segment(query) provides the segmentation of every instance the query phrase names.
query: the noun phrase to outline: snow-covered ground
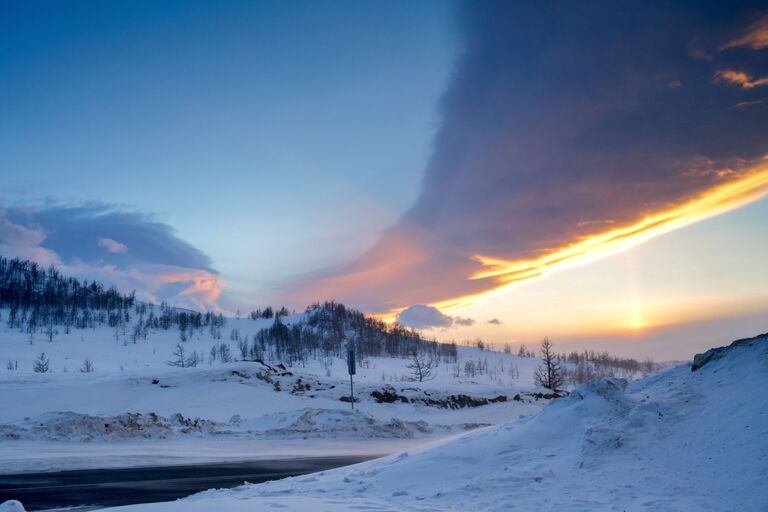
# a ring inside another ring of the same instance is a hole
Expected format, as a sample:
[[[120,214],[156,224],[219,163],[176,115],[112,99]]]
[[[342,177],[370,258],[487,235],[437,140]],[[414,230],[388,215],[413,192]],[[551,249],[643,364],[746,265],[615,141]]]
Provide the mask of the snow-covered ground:
[[[340,398],[350,395],[346,364],[338,358],[329,363],[318,361],[281,369],[276,362],[205,362],[193,368],[177,368],[167,365],[179,340],[178,330],[152,332],[147,340],[130,341],[129,337],[108,327],[58,333],[51,342],[40,333],[33,337],[0,323],[0,473],[46,470],[223,461],[305,455],[386,454],[538,412],[548,400],[537,400],[532,394],[541,390],[533,386],[533,373],[538,360],[460,346],[458,364],[441,363],[432,379],[425,382],[408,382],[408,360],[395,358],[371,358],[360,364],[355,380],[356,410]],[[214,344],[229,343],[233,357],[237,357],[237,343],[228,339],[231,329],[237,329],[241,336],[251,336],[273,320],[228,319],[221,341],[213,339],[207,330],[198,331],[182,345],[188,350],[207,355]],[[33,362],[43,351],[50,360],[50,373],[33,373]],[[394,403],[378,403],[372,391],[396,396]],[[463,370],[467,362],[485,369],[468,378]],[[80,373],[85,358],[91,360],[94,372]],[[477,407],[459,407],[485,399],[490,403]],[[283,319],[288,325],[302,316]]]
[[[629,384],[622,380],[605,379],[584,384],[568,397],[551,402],[541,413],[475,431],[365,463],[316,474],[225,490],[212,490],[179,501],[118,508],[121,512],[281,511],[435,511],[439,510],[604,511],[768,511],[768,356],[768,335],[725,350],[693,373],[689,364],[671,368]]]

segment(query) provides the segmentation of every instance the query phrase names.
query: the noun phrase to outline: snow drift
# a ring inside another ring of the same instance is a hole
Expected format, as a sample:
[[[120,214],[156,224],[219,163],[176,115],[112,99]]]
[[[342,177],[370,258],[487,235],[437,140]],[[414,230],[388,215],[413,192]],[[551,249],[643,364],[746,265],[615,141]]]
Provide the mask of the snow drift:
[[[615,511],[768,510],[768,393],[768,337],[762,336],[719,351],[693,373],[689,364],[673,368],[632,383],[611,379],[592,381],[576,389],[569,397],[554,401],[538,415],[468,433],[427,447],[328,472],[228,490],[205,492],[174,503],[142,505],[120,509],[133,512],[146,511],[263,510],[273,506],[288,510],[325,509],[333,502],[344,510],[367,507],[378,510],[464,510]]]
[[[307,408],[303,410],[297,418],[290,424],[284,427],[267,430],[265,434],[269,437],[283,438],[334,437],[355,438],[359,437],[380,438],[412,438],[416,434],[429,434],[434,431],[426,421],[405,421],[393,418],[388,421],[382,421],[369,414],[358,411],[351,411]]]

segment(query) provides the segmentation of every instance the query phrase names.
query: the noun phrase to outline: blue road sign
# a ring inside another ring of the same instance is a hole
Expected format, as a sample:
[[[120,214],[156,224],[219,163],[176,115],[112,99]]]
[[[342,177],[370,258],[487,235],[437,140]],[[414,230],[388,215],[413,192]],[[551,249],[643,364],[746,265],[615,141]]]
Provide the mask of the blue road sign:
[[[348,364],[348,371],[349,375],[355,375],[356,373],[355,357],[355,353],[354,349],[349,349],[348,352],[347,362]]]

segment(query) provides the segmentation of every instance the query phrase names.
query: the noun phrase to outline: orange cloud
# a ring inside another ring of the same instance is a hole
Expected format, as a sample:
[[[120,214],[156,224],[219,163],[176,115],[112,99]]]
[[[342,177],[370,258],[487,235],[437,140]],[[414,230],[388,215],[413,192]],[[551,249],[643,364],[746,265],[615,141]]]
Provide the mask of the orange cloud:
[[[610,223],[588,223],[585,227],[590,230],[579,235],[573,232],[561,240],[565,245],[539,249],[536,256],[518,259],[509,259],[488,254],[469,254],[453,253],[446,247],[441,247],[427,232],[416,230],[390,230],[374,248],[356,262],[355,267],[338,273],[303,282],[286,300],[300,303],[325,298],[335,298],[351,302],[368,311],[380,312],[383,320],[394,321],[399,313],[412,304],[424,303],[446,312],[456,311],[502,292],[510,287],[542,279],[559,270],[589,263],[603,257],[623,251],[663,234],[736,208],[768,195],[768,157],[725,175],[717,175],[718,181],[691,196],[621,221]]]
[[[395,298],[385,289],[392,283],[401,280],[403,276],[427,263],[430,255],[428,248],[422,242],[429,238],[428,232],[415,229],[409,230],[391,230],[383,234],[382,239],[375,247],[360,257],[356,263],[337,272],[332,268],[328,275],[310,276],[303,276],[294,289],[288,291],[278,300],[299,306],[323,299],[341,299],[369,311],[379,312],[395,308],[401,304],[402,296]],[[384,300],[385,306],[374,305],[371,297],[379,297],[375,300]],[[406,301],[411,299],[410,295],[406,292]]]
[[[768,156],[738,178],[713,188],[678,206],[662,211],[649,214],[637,222],[591,235],[573,244],[551,251],[536,259],[510,260],[481,255],[474,256],[484,267],[470,277],[474,280],[491,280],[488,291],[459,297],[432,304],[442,310],[458,309],[469,305],[477,300],[505,289],[509,286],[542,278],[557,270],[585,264],[600,258],[626,250],[657,236],[739,207],[768,195]]]
[[[416,202],[370,250],[353,261],[305,277],[282,297],[293,306],[324,298],[334,298],[368,311],[395,313],[417,303],[449,312],[517,283],[539,279],[560,268],[585,263],[742,204],[766,194],[766,138],[768,118],[733,106],[742,99],[742,90],[764,86],[768,70],[763,61],[749,61],[752,75],[734,70],[743,65],[743,52],[724,52],[717,55],[718,68],[710,68],[713,59],[691,61],[689,51],[695,40],[712,41],[753,13],[749,6],[735,6],[727,12],[712,6],[688,5],[689,17],[640,3],[631,10],[619,4],[546,7],[516,2],[469,3],[461,16],[466,45],[441,104],[442,119]],[[658,31],[659,27],[707,17],[714,23],[706,28],[697,21],[675,31]],[[760,47],[758,25],[733,44]],[[583,31],[597,19],[606,19],[602,31]],[[712,80],[740,87],[717,86]],[[685,83],[684,94],[673,86]],[[554,19],[561,30],[550,31]],[[632,324],[641,326],[640,316]]]
[[[745,89],[753,89],[768,84],[768,77],[766,77],[755,79],[747,73],[739,71],[729,70],[718,71],[716,75],[716,81],[724,81],[734,85],[738,85]]]
[[[222,293],[223,287],[217,275],[204,270],[194,269],[186,270],[173,271],[159,275],[158,280],[161,284],[182,283],[190,283],[187,287],[177,294],[182,297],[192,297],[209,306],[215,306],[218,299]]]
[[[748,47],[754,50],[760,50],[768,47],[768,14],[746,28],[743,35],[731,41],[722,47],[721,50],[738,47]]]

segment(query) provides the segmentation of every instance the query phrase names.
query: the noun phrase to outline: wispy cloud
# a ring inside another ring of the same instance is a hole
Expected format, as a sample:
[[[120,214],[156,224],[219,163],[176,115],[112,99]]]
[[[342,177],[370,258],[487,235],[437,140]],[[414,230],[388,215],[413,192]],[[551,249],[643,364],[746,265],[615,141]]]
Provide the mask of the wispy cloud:
[[[41,245],[47,236],[41,228],[33,226],[26,226],[15,223],[9,218],[5,209],[0,209],[0,255],[32,260],[44,265],[57,264],[61,263],[57,254]]]
[[[110,238],[98,238],[98,242],[97,245],[104,248],[108,251],[112,253],[123,253],[129,250],[127,246]]]
[[[753,89],[764,85],[768,85],[768,77],[758,78],[753,78],[750,74],[741,71],[727,70],[717,72],[716,76],[716,80],[726,82],[730,84],[737,85],[745,89]]]
[[[748,26],[740,36],[730,41],[721,47],[721,49],[726,49],[740,47],[748,47],[754,50],[761,50],[768,47],[768,13],[756,21]]]
[[[474,319],[470,318],[466,318],[458,316],[454,316],[453,318],[453,322],[455,325],[462,326],[471,326],[475,324],[476,322]]]

